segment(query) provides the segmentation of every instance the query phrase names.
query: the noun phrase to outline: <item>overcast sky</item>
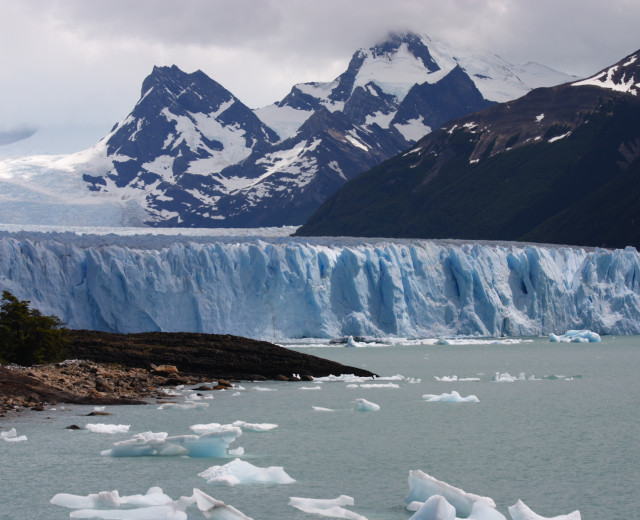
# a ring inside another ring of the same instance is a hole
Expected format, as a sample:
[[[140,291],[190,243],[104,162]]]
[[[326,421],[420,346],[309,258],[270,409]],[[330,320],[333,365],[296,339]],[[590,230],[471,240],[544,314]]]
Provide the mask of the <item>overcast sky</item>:
[[[306,81],[329,81],[344,71],[354,50],[375,44],[390,31],[413,30],[454,45],[492,51],[516,65],[533,60],[570,74],[588,76],[640,48],[640,1],[634,0],[211,0],[0,0],[0,131],[23,126],[95,126],[103,134],[132,109],[140,94],[141,83],[155,65],[176,65],[188,73],[199,68],[254,109],[284,98],[293,84]]]

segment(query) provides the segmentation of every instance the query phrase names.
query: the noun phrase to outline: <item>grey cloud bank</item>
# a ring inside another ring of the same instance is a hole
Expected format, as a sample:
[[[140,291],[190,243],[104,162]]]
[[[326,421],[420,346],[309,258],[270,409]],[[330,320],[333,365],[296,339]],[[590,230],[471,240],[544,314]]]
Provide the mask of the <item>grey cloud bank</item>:
[[[366,0],[311,2],[291,0],[188,1],[140,0],[133,2],[118,0],[89,2],[74,0],[41,2],[1,0],[0,37],[5,72],[0,79],[0,132],[28,126],[53,127],[88,127],[87,146],[104,135],[137,102],[141,82],[155,65],[177,65],[187,72],[200,69],[231,91],[252,108],[264,106],[284,97],[292,85],[303,81],[329,81],[344,71],[353,52],[381,40],[390,31],[410,30],[427,34],[456,46],[491,50],[514,63],[535,61],[578,76],[588,76],[639,48],[637,28],[640,17],[640,4],[626,0],[596,1],[507,0],[485,1]]]

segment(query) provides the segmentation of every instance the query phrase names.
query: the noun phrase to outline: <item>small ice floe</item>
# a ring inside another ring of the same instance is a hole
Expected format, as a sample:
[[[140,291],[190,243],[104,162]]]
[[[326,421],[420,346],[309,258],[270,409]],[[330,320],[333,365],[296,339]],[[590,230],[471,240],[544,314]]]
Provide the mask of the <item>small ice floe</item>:
[[[519,499],[515,505],[508,508],[510,514],[513,520],[581,520],[581,513],[577,510],[565,515],[554,516],[552,518],[540,516],[534,512]]]
[[[257,386],[252,389],[256,391],[265,392],[276,391],[276,389],[264,387]]]
[[[549,337],[550,342],[584,343],[595,342],[600,342],[601,340],[600,336],[596,333],[588,330],[569,330],[566,334],[562,335],[550,334]]]
[[[198,435],[190,435],[170,436],[165,432],[145,432],[134,435],[132,438],[115,443],[112,448],[101,452],[102,456],[121,457],[152,456],[174,456],[207,457],[218,458],[226,455],[228,446],[238,437],[242,434],[242,429],[228,425],[216,431],[208,432]]]
[[[366,346],[364,343],[358,342],[355,340],[353,336],[348,336],[346,346],[349,347],[362,347]]]
[[[362,398],[358,398],[356,401],[356,410],[366,412],[375,411],[379,411],[381,407],[377,404]]]
[[[355,502],[352,496],[341,495],[334,499],[317,499],[297,497],[290,497],[289,505],[306,513],[315,514],[321,516],[351,520],[367,520],[366,518],[354,512],[344,508],[344,506],[353,506]]]
[[[97,412],[101,412],[105,411],[106,406],[95,406],[93,409],[93,411]]]
[[[207,518],[216,518],[222,520],[253,520],[237,509],[211,497],[195,487],[191,496],[182,496],[177,500],[173,500],[158,487],[153,487],[144,495],[119,496],[118,491],[104,492],[82,496],[63,493],[55,495],[50,502],[56,505],[76,510],[69,515],[74,518],[93,518],[115,520],[187,520],[187,509],[194,506]]]
[[[283,468],[274,466],[265,468],[260,468],[238,458],[222,466],[213,466],[197,474],[206,480],[208,484],[217,485],[232,486],[240,484],[253,484],[257,483],[280,484],[289,484],[296,481],[286,473]]]
[[[0,432],[0,439],[4,441],[11,442],[21,442],[29,440],[25,435],[18,436],[15,428],[11,428],[11,429],[5,432]]]
[[[357,388],[371,389],[374,388],[387,388],[396,389],[401,387],[397,384],[392,382],[387,382],[385,383],[368,383],[356,384],[352,383],[347,385],[346,388],[354,389]]]
[[[411,377],[407,379],[407,383],[412,384],[417,384],[421,383],[421,379],[419,378],[415,378]]]
[[[165,410],[169,409],[178,410],[200,410],[208,408],[209,403],[199,402],[188,400],[181,403],[164,403],[157,407],[158,410]]]
[[[238,420],[230,424],[225,425],[218,423],[198,424],[190,426],[189,429],[200,434],[214,432],[226,431],[233,427],[239,428],[243,431],[256,432],[260,433],[270,431],[278,428],[278,424],[266,423],[250,423]]]
[[[242,431],[247,432],[254,432],[261,433],[274,430],[278,428],[278,424],[268,423],[250,423],[243,421],[238,420],[233,422],[232,426],[241,428]]]
[[[416,510],[417,503],[425,503],[431,496],[442,496],[449,504],[455,508],[456,516],[465,518],[471,515],[473,506],[477,502],[481,502],[490,508],[496,508],[496,503],[490,498],[468,493],[447,483],[440,481],[420,470],[410,470],[408,482],[410,489],[409,493],[405,499],[405,504],[412,504],[412,510]],[[414,515],[415,519],[420,518],[429,518]]]
[[[527,379],[525,372],[520,372],[518,376],[513,376],[507,372],[501,374],[498,370],[492,378],[492,382],[507,382],[526,381]],[[529,380],[534,380],[535,376],[529,376]]]
[[[480,381],[480,378],[474,377],[460,378],[459,379],[457,375],[454,375],[450,376],[441,376],[443,377],[434,376],[435,379],[439,382],[476,382]]]
[[[435,394],[424,394],[422,397],[425,401],[430,402],[452,402],[456,403],[473,402],[477,403],[479,400],[477,396],[473,395],[468,395],[467,397],[463,397],[455,390],[450,393],[445,393],[437,395]]]
[[[325,412],[333,412],[336,410],[332,409],[318,406],[312,406],[312,408],[314,411]]]
[[[323,388],[319,385],[311,387],[301,387],[298,389],[303,390],[320,390]]]
[[[97,423],[98,424],[90,423],[85,425],[85,429],[93,433],[109,434],[124,433],[128,432],[130,428],[130,425],[126,425],[118,424],[120,425]]]

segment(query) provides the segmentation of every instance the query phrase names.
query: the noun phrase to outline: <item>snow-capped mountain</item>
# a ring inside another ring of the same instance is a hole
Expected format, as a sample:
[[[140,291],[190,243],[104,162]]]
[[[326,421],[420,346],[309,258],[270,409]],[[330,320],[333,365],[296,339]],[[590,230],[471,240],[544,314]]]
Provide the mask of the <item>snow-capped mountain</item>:
[[[355,52],[346,71],[332,82],[296,84],[282,101],[253,111],[203,72],[185,73],[177,67],[156,67],[142,84],[141,97],[131,113],[114,127],[110,134],[89,150],[66,157],[44,157],[1,161],[0,183],[4,188],[0,222],[39,223],[53,213],[57,224],[70,224],[77,218],[88,224],[145,224],[162,226],[243,227],[300,224],[347,180],[400,152],[446,121],[525,94],[533,87],[566,81],[572,78],[534,63],[515,67],[495,55],[454,50],[425,36],[410,33],[390,36],[384,43]]]
[[[640,210],[638,203],[640,196],[640,101],[637,94],[640,87],[640,55],[640,50],[589,78],[553,87],[536,89],[520,98],[450,121],[403,153],[363,174],[331,196],[297,233],[302,235],[373,236],[426,238],[456,238],[468,240],[511,240],[607,247],[640,246]],[[382,218],[390,213],[395,219]]]

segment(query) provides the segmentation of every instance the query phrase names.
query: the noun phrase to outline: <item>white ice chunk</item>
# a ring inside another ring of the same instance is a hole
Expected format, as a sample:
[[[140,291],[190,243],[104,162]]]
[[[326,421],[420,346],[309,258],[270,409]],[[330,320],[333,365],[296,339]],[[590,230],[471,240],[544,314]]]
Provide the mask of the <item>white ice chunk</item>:
[[[379,388],[393,388],[395,389],[400,388],[398,384],[390,382],[386,383],[373,383],[351,384],[347,385],[347,388],[362,388],[366,389]]]
[[[51,500],[52,504],[77,510],[70,513],[70,518],[94,518],[114,520],[187,520],[186,510],[193,505],[207,518],[218,520],[253,520],[237,509],[211,497],[195,487],[191,496],[181,496],[176,502],[162,492],[161,488],[155,487],[148,490],[146,495],[119,496],[118,491],[106,492],[84,496],[65,494],[57,494]]]
[[[23,435],[19,437],[15,428],[11,428],[11,429],[5,432],[0,432],[0,437],[3,441],[12,442],[18,442],[27,441],[27,437]]]
[[[321,390],[322,388],[321,386],[317,385],[318,386],[308,387],[301,387],[298,389],[303,390]]]
[[[126,425],[120,424],[117,425],[113,424],[93,423],[89,423],[85,425],[86,429],[93,433],[112,434],[129,432],[130,425]]]
[[[366,520],[366,518],[352,511],[345,509],[344,506],[354,506],[354,498],[346,495],[341,495],[334,499],[317,499],[297,497],[291,497],[288,504],[306,513],[315,514],[320,516],[352,520]]]
[[[381,407],[377,404],[362,398],[358,398],[356,401],[356,409],[360,411],[366,412],[373,411],[379,411]]]
[[[566,334],[562,335],[550,334],[549,339],[550,342],[571,342],[576,343],[599,342],[601,341],[600,335],[596,333],[589,330],[569,330]]]
[[[278,428],[278,424],[266,423],[250,423],[243,421],[239,420],[232,423],[232,426],[237,427],[242,429],[242,431],[256,432],[260,433],[270,431]]]
[[[170,497],[163,493],[162,489],[158,487],[151,487],[144,496],[140,494],[125,496],[120,496],[118,490],[100,492],[96,494],[91,494],[84,496],[62,493],[56,494],[50,501],[52,504],[73,509],[101,509],[121,507],[124,506],[137,507],[165,505],[173,501]]]
[[[581,513],[577,510],[566,515],[562,515],[551,517],[544,517],[539,515],[534,512],[519,499],[515,505],[508,508],[510,514],[513,520],[581,520]]]
[[[209,405],[208,403],[200,402],[196,402],[188,400],[182,403],[164,403],[159,406],[158,410],[174,409],[177,410],[197,410],[206,409]]]
[[[474,503],[478,501],[482,501],[492,508],[496,507],[495,502],[490,498],[468,493],[459,488],[438,480],[424,472],[420,470],[410,470],[408,479],[410,490],[408,495],[404,501],[408,504],[415,501],[426,502],[430,496],[441,495],[456,509],[456,514],[461,517],[467,517],[471,514]]]
[[[426,500],[413,516],[411,516],[409,520],[456,520],[456,510],[442,495],[433,495]]]
[[[318,406],[312,406],[312,408],[314,411],[327,412],[332,412],[336,410],[332,409]]]
[[[289,484],[296,481],[286,473],[283,468],[274,466],[265,468],[260,468],[240,459],[234,459],[234,460],[222,466],[213,466],[198,474],[210,484],[232,486],[240,484],[262,483]]]
[[[471,394],[466,397],[463,397],[455,390],[450,393],[444,393],[439,395],[433,394],[425,394],[422,396],[425,401],[430,402],[453,402],[457,403],[468,402],[480,402],[477,396]]]
[[[151,432],[145,432],[135,435],[129,439],[115,443],[111,449],[102,452],[102,456],[123,457],[148,456],[174,456],[207,457],[219,458],[225,456],[229,444],[242,434],[242,429],[227,425],[228,426],[217,431],[207,432],[200,435],[185,435],[169,437],[166,432],[155,433]]]

